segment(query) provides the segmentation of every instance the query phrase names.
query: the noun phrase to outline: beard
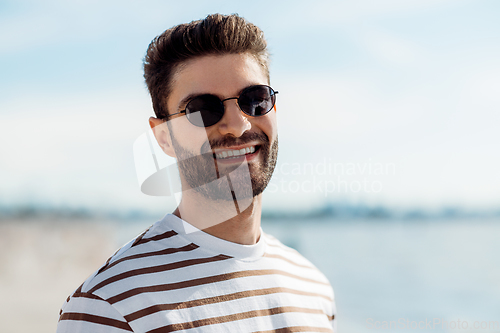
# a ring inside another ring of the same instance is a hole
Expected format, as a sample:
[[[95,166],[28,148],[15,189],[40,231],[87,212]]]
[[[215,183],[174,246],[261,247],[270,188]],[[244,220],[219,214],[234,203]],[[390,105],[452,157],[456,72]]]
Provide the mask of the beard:
[[[210,200],[231,200],[250,199],[262,193],[269,183],[277,163],[278,145],[278,137],[272,144],[265,133],[252,133],[246,132],[238,138],[230,135],[217,140],[209,140],[202,145],[199,154],[188,151],[179,144],[171,133],[172,142],[177,156],[179,171],[189,187]],[[245,160],[240,164],[225,165],[217,162],[212,150],[247,144],[251,142],[259,142],[258,152],[260,156],[249,163]]]

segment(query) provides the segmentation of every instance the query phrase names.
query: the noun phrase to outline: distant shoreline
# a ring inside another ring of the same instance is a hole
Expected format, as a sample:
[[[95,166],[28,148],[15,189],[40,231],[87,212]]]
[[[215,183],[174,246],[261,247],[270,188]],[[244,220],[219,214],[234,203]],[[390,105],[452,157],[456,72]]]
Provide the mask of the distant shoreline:
[[[291,211],[265,209],[262,214],[262,219],[270,221],[284,219],[302,219],[371,220],[386,220],[405,221],[428,220],[448,220],[467,219],[486,220],[500,218],[500,208],[482,209],[471,209],[459,207],[444,207],[432,209],[420,208],[391,208],[383,206],[351,205],[332,204],[328,203],[315,209]],[[0,223],[7,220],[31,220],[35,219],[42,220],[62,221],[66,220],[86,222],[109,220],[110,221],[130,222],[139,221],[156,221],[162,218],[166,213],[155,212],[143,210],[131,210],[125,211],[82,208],[66,208],[39,206],[13,206],[7,207],[0,205]]]

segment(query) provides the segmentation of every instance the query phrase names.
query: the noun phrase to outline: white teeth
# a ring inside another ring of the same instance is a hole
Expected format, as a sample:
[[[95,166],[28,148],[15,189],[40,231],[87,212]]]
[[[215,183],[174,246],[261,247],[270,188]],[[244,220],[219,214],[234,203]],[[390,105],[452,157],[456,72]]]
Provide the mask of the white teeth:
[[[218,159],[222,159],[240,156],[241,155],[250,154],[255,152],[255,146],[253,146],[249,147],[243,148],[239,150],[229,150],[220,152],[216,154],[216,156]]]

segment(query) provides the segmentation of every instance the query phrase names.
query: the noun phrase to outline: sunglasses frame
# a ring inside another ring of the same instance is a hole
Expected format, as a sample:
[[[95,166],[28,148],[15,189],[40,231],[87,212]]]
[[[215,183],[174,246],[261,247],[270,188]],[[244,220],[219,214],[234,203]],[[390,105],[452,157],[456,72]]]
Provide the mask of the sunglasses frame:
[[[214,96],[218,98],[223,108],[222,117],[218,121],[211,125],[207,126],[200,126],[194,123],[192,123],[188,116],[188,120],[195,126],[200,127],[209,127],[214,125],[218,123],[222,118],[225,112],[226,108],[223,103],[228,100],[236,99],[239,108],[241,112],[248,116],[253,117],[258,117],[263,116],[270,112],[273,108],[275,106],[276,98],[274,98],[271,108],[264,113],[259,115],[251,115],[247,113],[241,108],[240,103],[240,98],[244,93],[250,89],[257,87],[264,87],[269,88],[271,92],[271,96],[274,96],[279,93],[271,87],[267,85],[253,85],[246,88],[242,91],[238,97],[233,97],[227,98],[222,100],[216,96],[211,94],[202,94],[198,96],[193,97],[192,99],[187,102],[186,107],[188,106],[190,102],[197,98],[201,96],[207,95]],[[184,114],[188,115],[186,108],[179,112],[168,115],[161,119],[167,119],[170,117],[180,114]]]

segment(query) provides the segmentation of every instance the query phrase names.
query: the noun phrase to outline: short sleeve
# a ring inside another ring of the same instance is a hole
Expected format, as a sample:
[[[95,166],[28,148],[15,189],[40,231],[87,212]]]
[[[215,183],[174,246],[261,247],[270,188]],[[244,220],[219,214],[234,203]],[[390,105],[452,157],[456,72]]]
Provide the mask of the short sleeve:
[[[97,296],[89,293],[75,293],[64,303],[60,313],[57,329],[56,333],[82,333],[86,332],[99,333],[118,333],[133,332],[127,321],[111,304]]]

